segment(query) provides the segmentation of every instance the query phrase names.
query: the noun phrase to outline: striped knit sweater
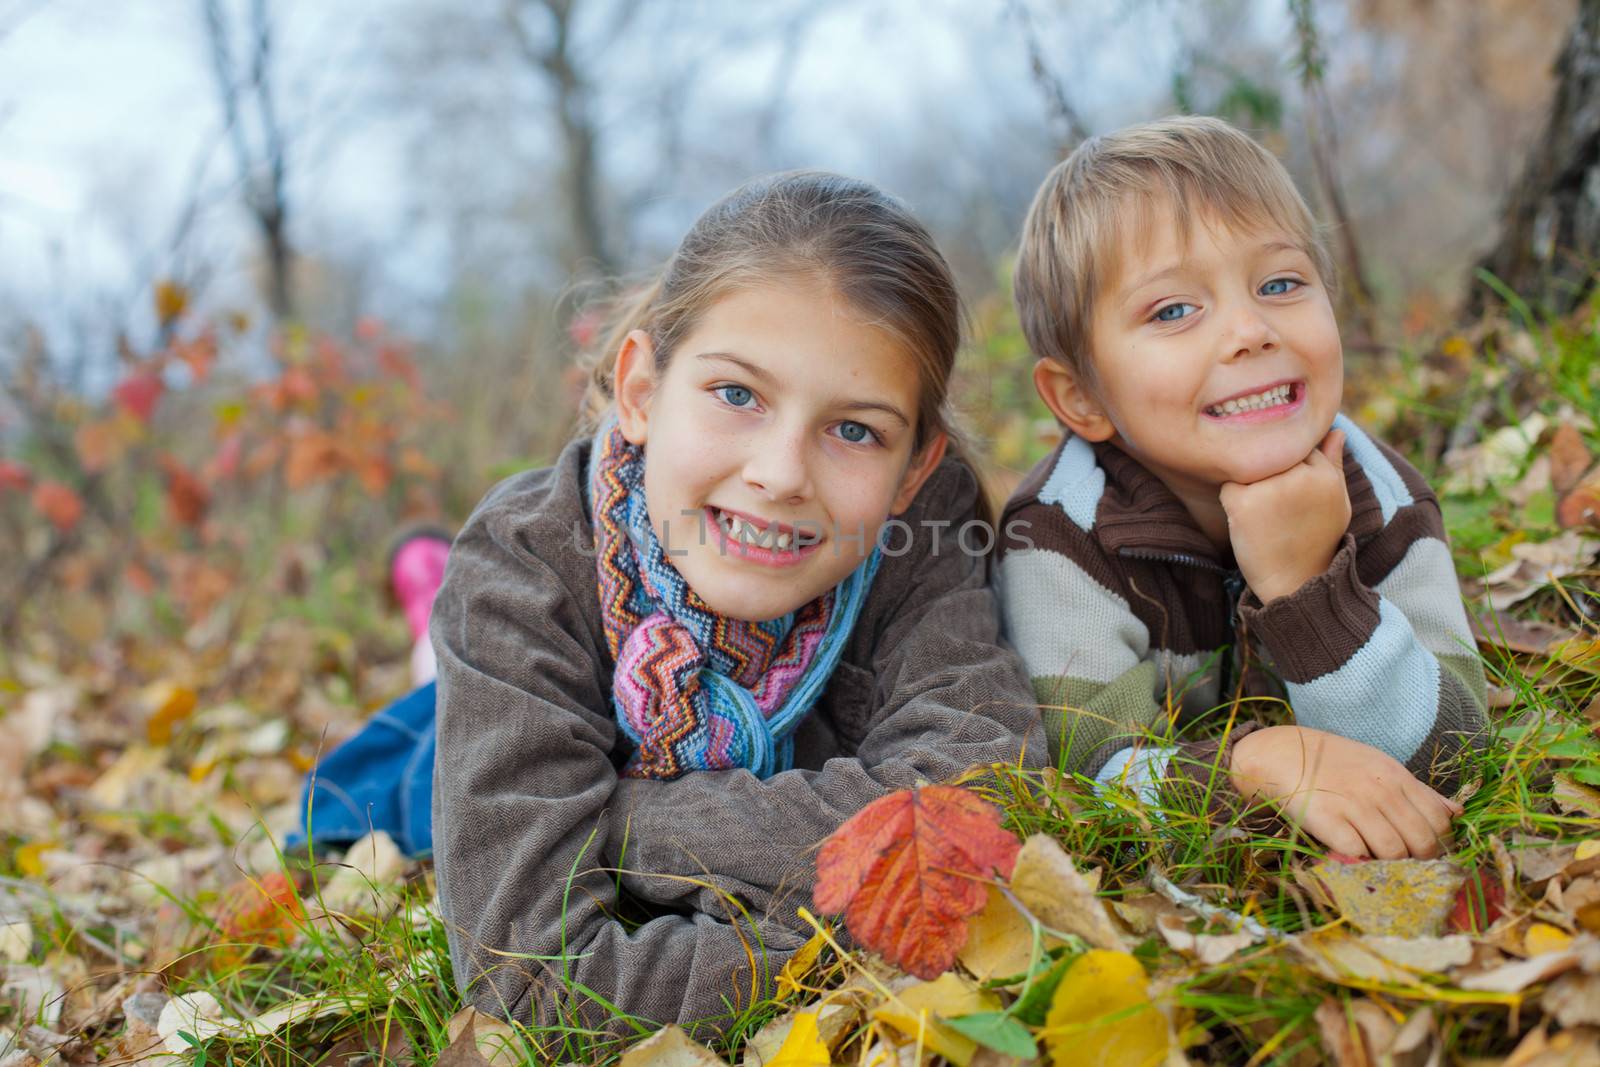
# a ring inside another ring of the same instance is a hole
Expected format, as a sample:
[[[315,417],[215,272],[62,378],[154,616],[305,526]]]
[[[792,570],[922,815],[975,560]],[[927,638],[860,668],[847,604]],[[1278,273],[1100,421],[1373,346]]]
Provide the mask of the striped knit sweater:
[[[1031,472],[1005,507],[997,579],[1008,633],[1027,665],[1056,761],[1072,771],[1144,788],[1165,777],[1175,753],[1214,754],[1216,746],[1184,739],[1205,713],[1228,706],[1234,693],[1287,699],[1297,724],[1339,734],[1382,750],[1443,792],[1453,789],[1453,756],[1483,730],[1486,686],[1462,604],[1436,498],[1414,468],[1341,415],[1334,424],[1346,433],[1344,468],[1353,517],[1328,570],[1293,594],[1263,605],[1215,549],[1174,494],[1154,475],[1112,444],[1094,445],[1071,435]]]

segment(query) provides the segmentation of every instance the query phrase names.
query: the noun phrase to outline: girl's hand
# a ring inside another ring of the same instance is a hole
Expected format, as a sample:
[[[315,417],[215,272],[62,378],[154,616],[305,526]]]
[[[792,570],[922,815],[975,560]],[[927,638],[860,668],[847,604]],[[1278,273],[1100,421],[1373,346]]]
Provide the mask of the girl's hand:
[[[1304,461],[1280,473],[1251,484],[1227,483],[1220,488],[1220,501],[1227,516],[1230,539],[1238,567],[1251,588],[1264,604],[1297,591],[1306,581],[1326,571],[1350,522],[1351,509],[1342,466],[1343,431],[1331,429]]]
[[[1372,747],[1331,733],[1298,726],[1277,726],[1253,732],[1234,745],[1230,771],[1236,789],[1248,799],[1267,799],[1318,841],[1337,852],[1383,859],[1435,858],[1451,844],[1451,821],[1464,810],[1419,781],[1401,763]]]

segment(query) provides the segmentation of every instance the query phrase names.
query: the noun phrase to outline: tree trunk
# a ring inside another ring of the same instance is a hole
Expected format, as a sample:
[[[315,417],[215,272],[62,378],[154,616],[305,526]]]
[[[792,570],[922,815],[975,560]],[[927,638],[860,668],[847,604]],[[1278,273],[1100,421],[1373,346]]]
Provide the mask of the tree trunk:
[[[1522,176],[1507,200],[1499,242],[1479,264],[1536,309],[1559,317],[1575,309],[1594,287],[1600,264],[1600,0],[1580,0],[1578,13],[1555,67],[1557,86],[1546,127],[1530,154]],[[1474,277],[1466,306],[1471,316],[1479,315],[1492,300],[1488,287]]]

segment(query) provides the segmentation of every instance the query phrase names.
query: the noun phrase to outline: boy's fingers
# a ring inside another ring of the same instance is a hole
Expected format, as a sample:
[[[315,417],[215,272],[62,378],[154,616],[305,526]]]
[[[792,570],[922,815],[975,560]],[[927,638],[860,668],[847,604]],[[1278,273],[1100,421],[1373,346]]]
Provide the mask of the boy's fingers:
[[[1324,437],[1312,454],[1308,457],[1308,461],[1315,462],[1315,457],[1319,454],[1324,459],[1336,467],[1342,468],[1342,452],[1345,440],[1345,435],[1343,431],[1338,429],[1331,429]]]

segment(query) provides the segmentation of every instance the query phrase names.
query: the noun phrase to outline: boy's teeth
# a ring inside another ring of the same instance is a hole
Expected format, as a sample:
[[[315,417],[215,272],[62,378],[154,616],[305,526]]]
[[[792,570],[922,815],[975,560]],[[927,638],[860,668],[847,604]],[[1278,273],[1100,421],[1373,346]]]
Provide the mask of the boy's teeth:
[[[1292,385],[1284,384],[1256,394],[1229,400],[1208,409],[1208,413],[1218,416],[1263,409],[1288,402],[1292,392]]]

